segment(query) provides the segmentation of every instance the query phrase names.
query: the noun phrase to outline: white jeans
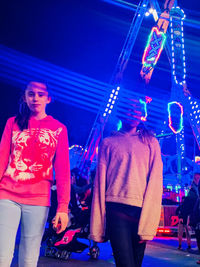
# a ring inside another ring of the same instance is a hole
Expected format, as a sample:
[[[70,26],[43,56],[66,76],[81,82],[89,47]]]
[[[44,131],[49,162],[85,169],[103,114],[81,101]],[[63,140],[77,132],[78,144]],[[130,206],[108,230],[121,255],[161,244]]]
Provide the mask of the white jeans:
[[[49,207],[39,206],[25,205],[21,204],[8,200],[0,200],[0,267],[10,267],[12,261],[15,244],[16,234],[21,221],[21,235],[19,247],[19,258],[18,256],[19,267],[36,267],[38,261],[40,250],[40,246],[49,210]]]

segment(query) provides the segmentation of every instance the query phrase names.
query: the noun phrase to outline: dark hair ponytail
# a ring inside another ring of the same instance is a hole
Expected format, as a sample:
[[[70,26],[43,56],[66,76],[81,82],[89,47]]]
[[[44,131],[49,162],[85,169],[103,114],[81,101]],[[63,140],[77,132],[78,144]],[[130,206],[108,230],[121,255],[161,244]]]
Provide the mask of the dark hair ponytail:
[[[139,138],[141,139],[143,143],[149,143],[151,140],[153,136],[154,138],[154,133],[150,130],[146,128],[144,124],[142,122],[137,126],[137,130],[139,133]]]
[[[45,90],[48,92],[48,96],[49,94],[49,90],[47,88],[47,82],[41,81],[37,81],[31,80],[33,81],[29,81],[28,84],[25,89],[24,89],[20,99],[19,108],[18,112],[16,116],[15,121],[17,124],[20,130],[23,131],[24,129],[28,129],[28,123],[30,118],[31,112],[27,104],[24,100],[25,100],[25,92],[28,87],[29,86],[33,86],[35,82],[36,83],[42,84],[46,87]],[[44,88],[42,88],[43,90],[45,89]]]
[[[30,116],[31,113],[29,108],[26,102],[24,102],[24,94],[20,99],[19,109],[15,119],[15,121],[17,124],[20,130],[23,131],[24,129],[28,129],[28,124]]]

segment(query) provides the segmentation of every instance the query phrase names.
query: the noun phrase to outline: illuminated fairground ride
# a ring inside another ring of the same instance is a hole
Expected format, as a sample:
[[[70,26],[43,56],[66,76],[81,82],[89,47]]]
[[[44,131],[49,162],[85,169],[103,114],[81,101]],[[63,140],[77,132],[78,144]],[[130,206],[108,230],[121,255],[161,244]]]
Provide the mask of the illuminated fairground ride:
[[[172,155],[166,152],[163,156],[164,170],[164,183],[169,190],[174,189],[178,192],[180,187],[183,188],[185,183],[191,184],[194,166],[194,158],[187,158],[185,151],[185,134],[188,129],[184,129],[185,121],[189,122],[197,145],[200,150],[200,141],[199,137],[200,131],[200,111],[199,107],[200,103],[192,96],[187,88],[185,80],[186,76],[185,56],[183,32],[184,13],[173,0],[165,0],[163,13],[161,10],[157,0],[141,0],[139,4],[131,7],[135,12],[125,41],[117,63],[109,84],[94,79],[71,71],[53,64],[30,56],[4,46],[0,44],[0,76],[5,82],[20,88],[30,79],[47,80],[51,86],[53,97],[66,104],[81,108],[97,115],[93,126],[87,141],[86,145],[82,147],[75,145],[70,148],[70,160],[71,166],[80,168],[81,173],[87,176],[90,169],[95,167],[95,158],[98,146],[110,122],[111,117],[120,116],[128,117],[125,112],[127,106],[127,102],[131,99],[135,99],[143,105],[143,112],[141,119],[146,120],[148,106],[148,118],[146,123],[149,128],[155,129],[163,152],[166,141],[173,137],[176,141],[174,146],[177,153]],[[142,67],[140,73],[146,84],[151,88],[150,80],[163,49],[165,50],[171,69],[172,85],[170,101],[164,99],[158,95],[152,99],[139,92],[129,90],[123,87],[122,82],[123,75],[129,60],[144,17],[151,12],[156,22],[149,35],[142,59]],[[131,6],[131,4],[127,2],[119,0],[103,0],[112,3]]]
[[[156,22],[149,35],[142,59],[142,68],[140,74],[148,85],[154,69],[164,47],[171,66],[172,85],[170,102],[168,103],[166,112],[163,118],[168,114],[168,118],[160,126],[161,130],[157,137],[159,137],[161,148],[166,136],[175,135],[176,139],[176,154],[173,156],[163,156],[164,168],[164,179],[167,180],[166,187],[171,190],[174,189],[177,193],[184,190],[183,194],[187,194],[187,186],[184,184],[190,184],[192,179],[195,164],[194,160],[190,160],[185,157],[185,147],[184,124],[183,120],[187,117],[190,123],[196,142],[200,149],[200,141],[199,137],[200,131],[199,125],[200,119],[200,114],[199,103],[191,95],[186,86],[186,71],[184,43],[183,24],[185,16],[184,12],[177,4],[175,0],[165,0],[164,9],[162,13],[157,0],[142,0],[138,5],[122,50],[120,55],[113,75],[110,82],[111,88],[104,100],[98,113],[89,137],[84,151],[80,156],[77,165],[83,175],[87,175],[89,169],[97,152],[98,146],[101,140],[105,126],[111,113],[115,113],[116,116],[122,116],[126,117],[130,116],[125,114],[128,99],[135,99],[144,105],[144,112],[140,119],[146,121],[147,113],[147,103],[150,108],[154,101],[150,98],[141,94],[134,92],[127,91],[121,87],[123,74],[128,62],[142,22],[145,15],[152,13]],[[154,112],[160,112],[159,106],[153,106]],[[120,2],[118,1],[106,1],[109,2]],[[147,125],[152,123],[147,121]]]

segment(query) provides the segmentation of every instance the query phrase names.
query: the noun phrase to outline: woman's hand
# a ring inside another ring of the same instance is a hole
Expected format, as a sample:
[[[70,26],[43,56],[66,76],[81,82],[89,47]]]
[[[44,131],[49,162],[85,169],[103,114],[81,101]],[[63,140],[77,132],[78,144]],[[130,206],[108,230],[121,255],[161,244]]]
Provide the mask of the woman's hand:
[[[53,227],[56,231],[57,235],[58,234],[62,232],[65,230],[68,224],[69,218],[67,213],[61,212],[57,212],[55,217],[54,217],[52,221]]]

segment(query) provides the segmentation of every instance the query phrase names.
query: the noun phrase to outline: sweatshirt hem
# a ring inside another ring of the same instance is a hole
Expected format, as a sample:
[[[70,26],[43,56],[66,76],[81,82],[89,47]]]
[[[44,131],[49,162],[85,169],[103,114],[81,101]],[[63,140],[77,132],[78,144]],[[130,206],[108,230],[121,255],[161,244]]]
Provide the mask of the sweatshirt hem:
[[[21,197],[13,196],[14,195],[7,193],[9,192],[4,193],[6,192],[0,192],[0,199],[5,199],[13,201],[18,203],[27,205],[42,206],[50,206],[50,199],[49,201],[46,197],[42,198],[40,197],[38,201],[38,197],[32,198],[30,198],[30,196],[27,198],[23,198],[20,196]]]
[[[153,240],[154,236],[155,235],[139,235],[141,240],[146,241],[144,240],[149,241]]]
[[[100,243],[104,242],[104,238],[103,240],[102,236],[90,235],[89,234],[89,239],[90,239],[96,242]]]
[[[113,202],[129,205],[138,207],[142,207],[143,201],[143,200],[136,199],[134,198],[127,198],[126,196],[126,198],[115,196],[106,196],[106,202]]]

